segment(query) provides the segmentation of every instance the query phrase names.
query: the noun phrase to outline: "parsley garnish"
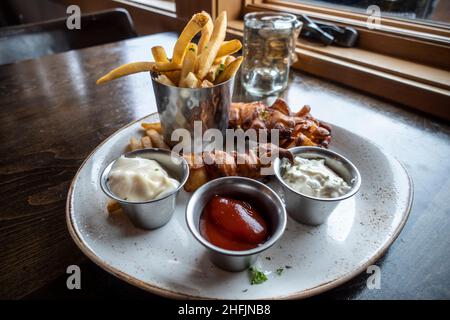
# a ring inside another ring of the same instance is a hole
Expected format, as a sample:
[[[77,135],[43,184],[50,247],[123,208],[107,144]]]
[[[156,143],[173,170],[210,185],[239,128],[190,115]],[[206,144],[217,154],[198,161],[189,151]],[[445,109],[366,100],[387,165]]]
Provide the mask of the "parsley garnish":
[[[284,269],[282,268],[278,268],[276,271],[276,273],[280,276],[282,273]]]
[[[218,77],[220,74],[221,73],[223,72],[225,67],[224,64],[220,64],[216,71],[215,77]]]
[[[254,267],[250,267],[249,269],[250,275],[250,279],[251,285],[258,284],[260,284],[268,280],[267,276],[261,271],[257,269]]]
[[[271,259],[272,258],[268,256],[266,257],[265,258],[265,259],[270,261]]]
[[[194,52],[195,52],[195,49],[192,47],[187,50]]]

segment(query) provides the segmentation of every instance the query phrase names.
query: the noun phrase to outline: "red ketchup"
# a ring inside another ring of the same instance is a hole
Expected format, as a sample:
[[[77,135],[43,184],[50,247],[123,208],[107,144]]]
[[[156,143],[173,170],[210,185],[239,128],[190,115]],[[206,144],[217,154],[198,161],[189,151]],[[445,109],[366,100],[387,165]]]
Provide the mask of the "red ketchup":
[[[200,218],[200,232],[204,238],[213,244],[224,249],[239,251],[255,248],[266,241],[269,235],[267,223],[259,213],[247,202],[215,195],[205,207]]]

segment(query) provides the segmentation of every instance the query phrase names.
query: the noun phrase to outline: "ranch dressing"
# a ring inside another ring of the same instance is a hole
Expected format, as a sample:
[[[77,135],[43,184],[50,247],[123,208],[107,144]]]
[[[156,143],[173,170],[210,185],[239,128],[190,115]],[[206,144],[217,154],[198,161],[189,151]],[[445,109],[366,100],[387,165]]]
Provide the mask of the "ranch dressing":
[[[288,162],[282,163],[285,170],[283,177],[284,181],[291,187],[298,192],[306,195],[321,198],[335,198],[343,195],[350,191],[351,187],[339,176],[333,171],[325,165],[325,159],[306,159],[299,156],[296,156],[292,165]]]
[[[124,200],[136,202],[152,200],[165,196],[175,190],[179,185],[178,181],[170,177],[157,161],[143,158],[129,158],[122,156],[114,163],[108,176],[108,185],[112,193]]]

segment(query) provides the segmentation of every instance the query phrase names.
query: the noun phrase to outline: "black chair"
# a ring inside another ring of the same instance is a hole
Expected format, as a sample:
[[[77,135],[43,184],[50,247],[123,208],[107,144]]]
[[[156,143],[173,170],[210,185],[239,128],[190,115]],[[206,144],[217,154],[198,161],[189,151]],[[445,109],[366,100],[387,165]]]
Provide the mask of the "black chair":
[[[15,62],[22,60],[36,58],[45,55],[68,51],[132,38],[137,36],[131,17],[125,9],[116,9],[83,15],[81,15],[81,29],[68,30],[66,23],[67,18],[56,19],[43,22],[10,27],[0,28],[0,65]]]

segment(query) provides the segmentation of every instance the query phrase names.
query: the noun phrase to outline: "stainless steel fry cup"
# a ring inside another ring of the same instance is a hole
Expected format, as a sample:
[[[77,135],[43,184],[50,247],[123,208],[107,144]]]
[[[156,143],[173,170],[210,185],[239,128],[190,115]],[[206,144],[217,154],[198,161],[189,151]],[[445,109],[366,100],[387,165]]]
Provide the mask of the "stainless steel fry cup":
[[[194,192],[187,205],[186,212],[186,219],[188,227],[192,234],[202,245],[206,247],[211,260],[217,267],[230,271],[241,271],[246,269],[256,261],[258,254],[266,250],[270,247],[280,238],[284,231],[286,226],[287,215],[282,201],[274,191],[262,183],[252,179],[241,177],[224,177],[209,182]],[[247,201],[253,205],[267,220],[270,227],[270,237],[266,242],[255,248],[243,251],[234,251],[221,248],[211,243],[202,236],[199,229],[200,219],[203,210],[206,205],[215,195],[219,195],[242,200]]]
[[[194,122],[197,121],[203,131],[213,128],[220,130],[224,135],[228,125],[228,116],[231,103],[233,89],[234,77],[227,81],[212,87],[202,88],[184,88],[171,86],[163,84],[156,80],[156,74],[152,72],[151,76],[156,102],[161,124],[164,134],[164,141],[172,147],[179,141],[172,141],[171,136],[173,131],[180,128],[185,129],[191,134],[191,141],[194,136]]]
[[[295,190],[286,183],[283,178],[284,172],[280,158],[275,159],[274,164],[274,169],[275,175],[282,186],[284,191],[284,198],[287,210],[290,216],[297,221],[304,224],[313,225],[319,225],[325,222],[335,208],[340,202],[353,196],[358,192],[361,184],[361,177],[357,168],[347,159],[338,153],[325,149],[317,147],[295,147],[288,150],[295,156],[300,156],[307,159],[324,159],[326,166],[330,168],[346,181],[351,186],[351,190],[347,193],[339,197],[333,198],[319,198],[303,194]]]
[[[176,196],[187,180],[189,176],[189,166],[185,159],[175,154],[168,150],[153,148],[138,150],[127,153],[123,156],[130,158],[137,157],[155,160],[166,170],[170,177],[176,179],[180,184],[177,189],[161,198],[147,201],[137,202],[124,200],[118,197],[110,191],[107,180],[111,169],[117,159],[110,163],[103,171],[100,181],[101,188],[107,196],[119,202],[124,212],[130,219],[135,226],[144,229],[155,229],[161,227],[167,223],[171,218],[175,209]]]

